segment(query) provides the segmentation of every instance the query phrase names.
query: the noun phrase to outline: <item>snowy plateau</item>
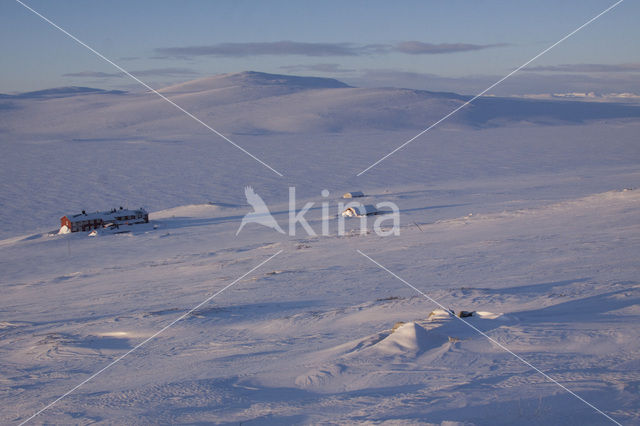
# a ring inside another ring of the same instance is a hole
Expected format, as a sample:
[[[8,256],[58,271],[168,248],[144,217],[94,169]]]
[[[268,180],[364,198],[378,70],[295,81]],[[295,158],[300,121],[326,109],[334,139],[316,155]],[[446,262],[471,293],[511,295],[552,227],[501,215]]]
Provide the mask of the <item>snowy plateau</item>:
[[[152,93],[111,91],[74,87],[0,96],[0,203],[0,424],[64,424],[430,424],[437,425],[640,424],[640,188],[640,105],[482,97],[365,173],[357,174],[470,98],[462,95],[391,88],[355,88],[331,79],[244,72],[208,77],[164,88],[158,91],[281,173],[282,178]],[[364,191],[363,203],[394,202],[400,209],[400,236],[384,236],[358,230],[359,219],[347,220],[352,232],[337,235],[337,220],[330,222],[329,235],[320,235],[321,202],[330,201],[332,215],[343,192]],[[62,215],[115,207],[147,208],[151,223],[133,226],[130,233],[89,236],[87,231],[55,236]],[[244,187],[253,186],[283,228],[287,223],[289,187],[296,187],[297,207],[314,202],[306,217],[319,236],[285,235],[253,222],[236,235],[243,216],[251,211],[244,197]],[[476,313],[463,321],[443,308]]]

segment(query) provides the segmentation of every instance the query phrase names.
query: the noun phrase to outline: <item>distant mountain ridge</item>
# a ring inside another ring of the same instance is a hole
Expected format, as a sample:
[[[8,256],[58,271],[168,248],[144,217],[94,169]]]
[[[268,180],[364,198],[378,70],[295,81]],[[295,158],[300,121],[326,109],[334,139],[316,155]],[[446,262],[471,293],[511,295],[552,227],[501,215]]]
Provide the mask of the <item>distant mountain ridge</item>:
[[[271,74],[253,71],[246,71],[237,73],[221,74],[189,81],[159,89],[158,92],[167,93],[179,92],[183,93],[225,88],[237,86],[250,87],[248,86],[267,87],[283,87],[294,88],[304,90],[342,88],[349,88],[350,86],[338,80],[332,78]]]
[[[472,97],[459,94],[395,88],[356,88],[330,78],[281,75],[247,71],[202,78],[162,88],[157,90],[188,111],[213,125],[218,130],[227,134],[334,133],[371,131],[422,130],[464,104]],[[129,137],[144,134],[168,135],[189,132],[205,131],[153,93],[112,91],[83,87],[65,87],[4,96],[0,105],[0,133],[22,135],[73,135],[77,139],[100,139],[108,136]],[[536,100],[492,97],[481,97],[452,115],[442,126],[479,128],[504,126],[516,123],[531,125],[577,124],[593,120],[626,119],[640,119],[640,107],[613,103],[590,103],[575,101]],[[36,116],[44,119],[34,126],[32,118]]]
[[[5,98],[17,98],[21,99],[40,98],[47,98],[64,97],[88,94],[123,94],[127,93],[126,91],[116,90],[107,90],[95,88],[78,86],[65,86],[35,91],[25,92],[13,95],[7,94],[0,94],[0,97]]]

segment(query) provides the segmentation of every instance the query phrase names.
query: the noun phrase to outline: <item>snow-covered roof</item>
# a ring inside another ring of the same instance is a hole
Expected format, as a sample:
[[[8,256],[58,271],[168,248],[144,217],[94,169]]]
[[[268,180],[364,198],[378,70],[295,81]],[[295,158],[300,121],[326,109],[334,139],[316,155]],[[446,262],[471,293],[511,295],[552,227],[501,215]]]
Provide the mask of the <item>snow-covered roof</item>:
[[[90,212],[86,213],[80,213],[72,215],[67,215],[67,218],[72,222],[101,219],[106,222],[114,220],[118,217],[127,216],[136,216],[139,214],[148,214],[144,208],[134,210],[130,209],[114,209],[107,211]]]
[[[360,205],[349,207],[341,214],[346,217],[361,216],[373,215],[378,213],[378,209],[373,205],[364,205],[360,204]]]

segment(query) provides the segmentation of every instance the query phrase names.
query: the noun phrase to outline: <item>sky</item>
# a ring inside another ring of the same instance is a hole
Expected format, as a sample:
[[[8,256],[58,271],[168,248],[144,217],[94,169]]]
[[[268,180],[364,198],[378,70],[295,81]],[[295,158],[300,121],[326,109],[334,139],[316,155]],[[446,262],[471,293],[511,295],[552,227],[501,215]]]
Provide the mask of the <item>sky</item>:
[[[611,5],[614,0],[548,1],[457,0],[441,1],[268,1],[169,1],[23,0],[26,4],[155,88],[210,75],[250,70],[272,73],[332,77],[361,88],[387,86],[475,94],[496,81]],[[580,92],[640,94],[640,25],[640,1],[627,0],[490,92],[499,96]],[[15,93],[61,86],[86,86],[110,89],[143,90],[135,82],[15,1],[1,0],[0,5],[0,93]]]

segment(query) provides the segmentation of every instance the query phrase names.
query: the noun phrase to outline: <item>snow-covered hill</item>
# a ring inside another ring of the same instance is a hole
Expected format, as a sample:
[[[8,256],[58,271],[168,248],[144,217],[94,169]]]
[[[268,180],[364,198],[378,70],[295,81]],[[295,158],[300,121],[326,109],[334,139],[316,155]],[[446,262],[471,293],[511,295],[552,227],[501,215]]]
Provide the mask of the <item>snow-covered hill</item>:
[[[467,99],[460,95],[396,89],[358,89],[327,79],[248,73],[213,76],[162,89],[163,93],[284,174],[281,178],[151,93],[110,93],[81,89],[47,91],[41,96],[8,96],[0,99],[0,201],[0,290],[0,424],[18,424],[184,314],[189,315],[33,419],[36,424],[296,423],[451,424],[609,424],[609,419],[500,347],[498,342],[622,424],[639,424],[640,296],[638,269],[640,186],[637,108],[615,105],[482,99],[357,178],[356,174]],[[323,201],[335,217],[342,192],[364,190],[366,203],[393,202],[401,209],[401,233],[393,238],[358,232],[359,220],[347,221],[347,235],[337,236],[337,219],[330,220],[330,236],[283,235],[253,222],[235,235],[243,216],[251,210],[243,193],[248,184],[262,197],[281,226],[287,230],[289,186],[295,186],[298,208],[311,201],[308,223],[320,234]],[[123,206],[148,208],[152,223],[131,228],[131,233],[50,235],[64,214]],[[477,312],[466,321],[493,339],[493,343],[363,256],[359,250],[447,308]],[[228,289],[191,313],[190,309],[233,282]],[[280,251],[277,256],[246,276],[250,270]]]
[[[222,88],[237,87],[251,88],[255,89],[268,87],[280,89],[280,93],[290,92],[296,90],[305,90],[339,88],[348,88],[348,85],[337,80],[328,78],[312,77],[305,77],[286,75],[280,75],[264,73],[252,71],[245,72],[216,75],[161,88],[159,92],[166,94],[173,94],[203,92]]]
[[[230,135],[282,133],[290,134],[340,133],[358,131],[381,131],[421,130],[462,104],[468,97],[453,94],[401,89],[366,89],[350,87],[336,80],[313,77],[298,77],[248,72],[199,79],[158,90],[223,133]],[[207,135],[207,130],[195,124],[153,93],[135,93],[127,94],[86,90],[72,93],[79,96],[74,96],[65,88],[55,97],[56,90],[46,91],[45,101],[32,102],[28,94],[4,100],[1,107],[0,130],[9,139],[26,136],[36,138],[64,138],[71,133],[77,138],[136,137],[142,134],[162,138],[173,138],[188,129],[197,135]],[[451,118],[444,126],[493,127],[516,123],[540,123],[544,124],[579,123],[592,120],[640,118],[640,107],[627,105],[506,99],[500,98],[482,98]],[[39,125],[32,125],[35,117]]]

